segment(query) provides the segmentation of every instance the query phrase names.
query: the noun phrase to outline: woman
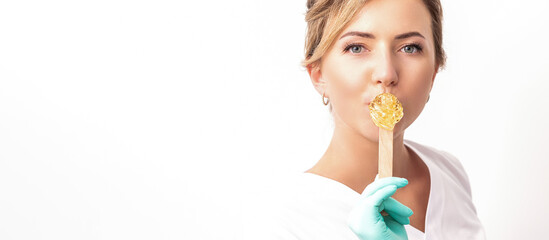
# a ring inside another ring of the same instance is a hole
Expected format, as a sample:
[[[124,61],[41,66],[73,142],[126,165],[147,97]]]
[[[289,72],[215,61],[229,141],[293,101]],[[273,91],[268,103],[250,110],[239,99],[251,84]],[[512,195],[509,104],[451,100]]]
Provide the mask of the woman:
[[[450,154],[403,138],[405,131],[420,114],[428,100],[437,72],[445,64],[445,54],[442,48],[441,7],[439,0],[308,0],[306,18],[308,29],[306,39],[306,57],[303,63],[315,88],[322,97],[323,105],[329,105],[335,124],[333,137],[327,151],[316,164],[292,182],[292,186],[285,188],[287,199],[279,199],[279,207],[271,206],[273,222],[269,223],[265,234],[281,239],[484,239],[485,235],[472,201],[468,178],[460,162]],[[377,95],[388,91],[397,97],[403,105],[404,116],[394,129],[393,177],[377,179],[378,164],[378,128],[370,118],[368,104]],[[388,215],[380,214],[384,210]]]

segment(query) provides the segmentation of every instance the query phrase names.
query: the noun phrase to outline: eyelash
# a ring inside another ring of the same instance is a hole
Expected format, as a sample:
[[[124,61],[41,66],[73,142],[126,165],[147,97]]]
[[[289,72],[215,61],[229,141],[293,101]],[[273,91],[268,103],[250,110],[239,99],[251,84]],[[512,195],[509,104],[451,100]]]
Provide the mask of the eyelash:
[[[401,49],[408,46],[415,47],[417,49],[417,53],[421,53],[423,49],[421,45],[421,44],[414,42],[415,43],[408,44],[402,47]],[[343,53],[349,52],[350,48],[353,47],[358,46],[364,48],[365,48],[364,46],[360,44],[350,43],[351,44],[347,44],[343,51]]]

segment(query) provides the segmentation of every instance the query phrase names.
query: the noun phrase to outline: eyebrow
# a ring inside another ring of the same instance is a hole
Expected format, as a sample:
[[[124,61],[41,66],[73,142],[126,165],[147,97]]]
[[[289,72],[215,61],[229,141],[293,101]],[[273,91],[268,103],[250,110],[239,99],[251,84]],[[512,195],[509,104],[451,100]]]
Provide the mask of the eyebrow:
[[[348,36],[359,36],[359,37],[375,39],[375,36],[372,34],[367,32],[351,31],[342,35],[340,38],[341,39]],[[425,39],[425,37],[423,35],[416,31],[412,31],[414,32],[409,32],[397,35],[394,39],[396,40],[403,39],[415,36],[417,36]]]

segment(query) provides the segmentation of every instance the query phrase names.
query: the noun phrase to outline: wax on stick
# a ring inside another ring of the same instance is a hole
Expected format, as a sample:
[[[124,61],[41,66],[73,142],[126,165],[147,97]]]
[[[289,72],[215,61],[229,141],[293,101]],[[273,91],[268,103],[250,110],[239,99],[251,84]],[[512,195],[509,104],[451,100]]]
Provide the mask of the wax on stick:
[[[375,125],[379,127],[379,135],[378,170],[379,178],[388,177],[392,177],[393,161],[393,132],[394,126],[403,118],[403,108],[399,100],[392,93],[383,93],[376,96],[373,101],[369,105],[370,115]]]

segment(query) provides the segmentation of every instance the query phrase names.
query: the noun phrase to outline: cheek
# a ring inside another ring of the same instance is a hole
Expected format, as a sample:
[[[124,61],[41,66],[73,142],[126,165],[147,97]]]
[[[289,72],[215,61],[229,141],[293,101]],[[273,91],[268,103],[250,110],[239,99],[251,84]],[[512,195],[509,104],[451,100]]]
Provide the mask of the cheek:
[[[420,65],[409,65],[409,67],[414,67],[407,70],[400,80],[402,85],[400,89],[405,92],[401,95],[406,98],[402,100],[405,114],[402,125],[409,126],[419,116],[425,106],[430,90],[432,81],[432,77],[434,73],[434,67],[424,64]]]
[[[332,63],[333,67],[329,73],[329,86],[333,99],[332,103],[334,112],[341,120],[367,137],[372,141],[377,141],[378,128],[371,119],[366,103],[368,95],[369,81],[368,74],[371,74],[370,68],[365,64],[354,64],[349,61],[339,61],[346,64],[340,64]]]
[[[327,67],[323,72],[324,80],[327,81],[328,86],[327,86],[330,96],[330,100],[333,107],[333,111],[345,122],[350,123],[362,118],[365,111],[364,94],[365,90],[367,87],[367,79],[365,79],[365,70],[364,66],[359,66],[343,59],[338,59],[340,60],[330,62],[325,65]]]
[[[325,79],[328,83],[328,88],[332,95],[333,96],[338,99],[347,99],[361,93],[364,89],[366,82],[364,78],[364,67],[351,64],[347,61],[336,61],[329,63],[328,67],[324,73]]]

